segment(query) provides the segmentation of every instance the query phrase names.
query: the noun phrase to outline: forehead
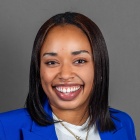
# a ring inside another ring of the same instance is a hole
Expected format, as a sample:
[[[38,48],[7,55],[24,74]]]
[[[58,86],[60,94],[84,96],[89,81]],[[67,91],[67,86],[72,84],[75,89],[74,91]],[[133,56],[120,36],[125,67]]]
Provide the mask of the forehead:
[[[60,49],[66,49],[71,48],[71,50],[75,51],[77,49],[85,49],[89,51],[91,51],[91,48],[90,43],[85,33],[79,28],[77,26],[68,24],[69,25],[61,25],[53,27],[48,33],[45,40],[43,45],[42,47],[43,51],[45,49],[47,51],[56,51]]]

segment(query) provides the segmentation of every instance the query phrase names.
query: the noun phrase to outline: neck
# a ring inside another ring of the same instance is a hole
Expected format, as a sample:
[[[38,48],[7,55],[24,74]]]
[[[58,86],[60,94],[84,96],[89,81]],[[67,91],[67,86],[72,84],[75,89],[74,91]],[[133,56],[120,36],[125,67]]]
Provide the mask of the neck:
[[[75,125],[79,125],[79,126],[85,123],[88,117],[89,117],[89,113],[87,107],[85,109],[79,110],[67,110],[59,109],[53,106],[51,106],[52,108],[53,113],[60,119],[67,122]]]

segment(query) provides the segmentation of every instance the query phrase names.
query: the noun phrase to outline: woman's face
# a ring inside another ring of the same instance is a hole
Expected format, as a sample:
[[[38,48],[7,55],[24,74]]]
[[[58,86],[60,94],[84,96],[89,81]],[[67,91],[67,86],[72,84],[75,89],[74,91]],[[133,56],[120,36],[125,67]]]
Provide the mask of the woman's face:
[[[40,74],[42,87],[48,98],[51,106],[61,110],[82,109],[86,107],[88,105],[92,87],[93,86],[94,72],[91,47],[87,37],[86,36],[82,31],[82,30],[77,27],[73,25],[66,25],[62,26],[57,26],[52,29],[51,30],[48,34],[44,43],[41,49],[40,62]]]

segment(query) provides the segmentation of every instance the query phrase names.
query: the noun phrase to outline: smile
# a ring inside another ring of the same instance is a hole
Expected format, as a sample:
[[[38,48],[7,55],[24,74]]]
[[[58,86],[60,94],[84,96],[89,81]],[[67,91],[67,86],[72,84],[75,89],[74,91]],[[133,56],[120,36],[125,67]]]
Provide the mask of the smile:
[[[74,92],[75,92],[80,89],[80,85],[76,86],[69,86],[71,87],[67,86],[58,86],[57,85],[56,90],[62,93],[67,94]]]
[[[53,88],[56,90],[54,90],[59,99],[63,100],[64,101],[71,101],[75,99],[81,92],[82,94],[83,86],[81,85],[57,85]]]

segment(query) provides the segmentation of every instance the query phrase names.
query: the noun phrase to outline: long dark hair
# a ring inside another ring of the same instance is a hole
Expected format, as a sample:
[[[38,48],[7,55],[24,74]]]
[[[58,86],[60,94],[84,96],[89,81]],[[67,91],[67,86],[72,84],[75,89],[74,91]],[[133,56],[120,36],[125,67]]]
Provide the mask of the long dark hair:
[[[44,98],[46,95],[43,90],[41,85],[40,78],[40,51],[46,37],[48,33],[53,27],[61,25],[70,24],[74,25],[81,29],[86,35],[88,38],[91,45],[93,55],[94,67],[94,83],[89,104],[89,109],[90,121],[89,125],[92,125],[96,123],[99,130],[103,132],[106,131],[110,131],[115,129],[115,126],[111,118],[111,116],[109,112],[108,103],[108,98],[109,76],[109,63],[108,54],[105,41],[103,36],[100,30],[96,24],[91,20],[87,17],[79,13],[67,12],[66,13],[58,14],[52,17],[43,24],[37,33],[33,47],[30,67],[29,88],[29,93],[26,102],[26,106],[30,114],[34,121],[35,121],[40,125],[44,126],[45,125],[53,124],[54,123],[53,119],[49,117],[47,113],[44,111],[43,106]]]

